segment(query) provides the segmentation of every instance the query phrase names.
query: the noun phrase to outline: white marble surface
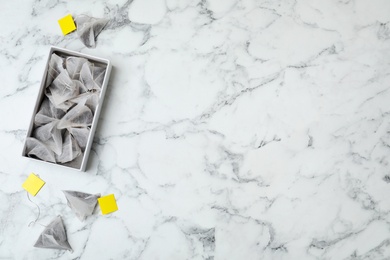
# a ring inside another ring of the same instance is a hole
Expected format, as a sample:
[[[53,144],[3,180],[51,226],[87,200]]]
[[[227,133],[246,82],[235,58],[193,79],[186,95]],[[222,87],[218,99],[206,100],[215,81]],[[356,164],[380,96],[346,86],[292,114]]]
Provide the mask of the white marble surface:
[[[390,2],[386,0],[295,0],[141,0],[75,1],[53,0],[0,1],[0,73],[1,77],[0,100],[0,259],[325,259],[390,259]],[[37,95],[50,44],[110,59],[114,66],[93,147],[87,173],[82,173],[21,158],[23,143]],[[63,216],[73,252],[39,249],[32,247],[43,228],[38,224],[28,227],[38,211],[27,199],[21,184],[30,172],[38,173],[47,183],[34,200],[41,208],[40,223],[46,224],[58,214]],[[63,189],[105,194],[114,193],[118,200],[119,211],[105,217],[98,212],[82,224],[66,205]],[[112,22],[99,37],[96,49],[85,49],[74,33],[63,38],[56,21],[68,13],[112,18]]]

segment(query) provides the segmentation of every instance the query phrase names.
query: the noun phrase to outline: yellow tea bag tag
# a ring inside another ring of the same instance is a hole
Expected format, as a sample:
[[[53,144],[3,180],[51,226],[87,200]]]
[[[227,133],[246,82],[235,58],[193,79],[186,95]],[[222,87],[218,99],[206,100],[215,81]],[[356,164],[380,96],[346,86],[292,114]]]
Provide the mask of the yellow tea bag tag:
[[[102,214],[104,215],[117,211],[118,209],[116,201],[114,194],[112,194],[98,198],[98,202],[101,209]]]
[[[63,35],[66,35],[75,30],[76,30],[76,26],[72,17],[69,13],[68,15],[67,15],[59,20],[58,21],[59,24],[62,31]]]
[[[36,175],[32,173],[31,173],[24,183],[22,185],[23,188],[29,193],[33,196],[37,196],[36,195],[44,185],[46,183]]]

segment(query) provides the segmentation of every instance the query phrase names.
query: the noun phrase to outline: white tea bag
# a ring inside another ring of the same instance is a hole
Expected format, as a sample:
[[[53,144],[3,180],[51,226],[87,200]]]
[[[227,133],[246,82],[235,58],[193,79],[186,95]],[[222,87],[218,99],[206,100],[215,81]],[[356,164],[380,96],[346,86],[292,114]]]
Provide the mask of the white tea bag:
[[[64,61],[61,57],[54,53],[53,53],[51,57],[50,58],[48,70],[47,74],[48,73],[45,84],[45,87],[48,87],[52,82],[61,72],[65,70],[63,65]]]
[[[71,101],[66,101],[62,103],[61,103],[56,106],[57,109],[62,111],[65,112],[69,110],[70,108],[74,106],[74,103]],[[51,94],[50,93],[46,93],[46,96],[50,102],[50,103],[54,104],[55,101],[54,100]]]
[[[60,109],[55,108],[54,106],[48,99],[44,99],[38,112],[35,117],[35,118],[34,122],[36,126],[41,126],[45,124],[50,123],[61,118],[66,114]]]
[[[71,100],[72,102],[77,103],[85,104],[91,111],[94,114],[95,111],[99,102],[100,90],[92,90],[79,95],[79,96]]]
[[[42,142],[34,138],[30,137],[28,137],[26,141],[26,153],[28,157],[38,158],[44,161],[51,162],[55,163],[56,162],[54,154],[54,152],[50,149]]]
[[[70,133],[77,142],[82,151],[84,151],[86,147],[87,144],[90,131],[90,129],[88,128],[70,128],[69,131]]]
[[[83,161],[84,155],[82,151],[80,154],[80,155],[73,160],[69,162],[61,164],[64,166],[78,169],[81,167]]]
[[[105,68],[98,67],[93,64],[88,62],[89,63],[84,63],[81,69],[80,74],[80,80],[88,90],[93,90],[91,89],[100,90],[100,87],[101,88],[105,73]]]
[[[64,70],[59,74],[49,86],[47,89],[47,94],[48,92],[52,95],[50,100],[54,105],[57,109],[59,105],[79,95],[79,85],[78,81],[73,81],[66,70]]]
[[[96,46],[96,39],[97,37],[107,24],[109,20],[107,19],[100,19],[92,17],[85,15],[78,15],[75,20],[77,27],[77,32],[80,39],[85,46],[89,48],[95,48]]]
[[[34,130],[33,136],[37,139],[42,142],[55,153],[58,155],[62,153],[62,130],[57,128],[58,120],[56,120],[49,123],[47,124],[39,127]]]
[[[91,125],[93,119],[93,115],[91,111],[88,107],[81,103],[79,103],[68,112],[59,122],[57,126],[60,129],[70,128],[81,127],[87,127]]]
[[[66,58],[65,63],[66,70],[67,70],[71,79],[75,80],[79,80],[80,76],[80,71],[84,63],[88,62],[88,60],[84,58],[75,57],[71,56]]]
[[[41,248],[56,249],[73,251],[68,241],[68,240],[65,227],[62,220],[61,216],[57,216],[45,229],[40,235],[34,246],[35,247]]]
[[[83,221],[87,218],[85,217],[92,215],[97,203],[97,200],[100,196],[100,194],[94,194],[96,195],[75,191],[63,191],[65,195],[68,202],[68,205],[80,220]]]
[[[82,153],[81,150],[76,141],[70,134],[67,130],[64,136],[64,141],[62,145],[62,150],[61,154],[56,156],[56,161],[60,163],[66,163],[72,161]]]

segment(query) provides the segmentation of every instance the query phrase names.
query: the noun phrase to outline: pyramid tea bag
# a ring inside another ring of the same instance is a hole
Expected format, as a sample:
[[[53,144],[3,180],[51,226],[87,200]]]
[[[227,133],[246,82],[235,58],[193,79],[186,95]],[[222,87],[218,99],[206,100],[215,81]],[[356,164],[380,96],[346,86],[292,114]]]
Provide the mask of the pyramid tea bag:
[[[62,150],[63,143],[62,136],[62,130],[57,128],[58,120],[52,122],[45,125],[39,127],[35,129],[34,134],[35,138],[42,142],[55,153],[58,155],[61,154]]]
[[[106,19],[100,19],[92,17],[85,15],[80,15],[76,17],[75,21],[77,25],[77,32],[80,39],[86,47],[91,48],[97,47],[96,46],[96,39],[97,37],[104,28],[108,22],[110,20]]]
[[[56,106],[57,109],[63,111],[67,111],[72,107],[74,106],[74,103],[70,101],[64,101],[64,102],[57,105]],[[46,92],[46,96],[50,102],[50,103],[54,104],[56,102],[53,98],[52,94],[48,92]]]
[[[104,78],[105,70],[105,69],[94,65],[88,62],[89,63],[84,63],[80,71],[80,80],[88,90],[93,90],[91,89],[100,90]]]
[[[92,90],[79,95],[79,96],[71,100],[72,102],[77,103],[82,103],[86,105],[91,111],[93,114],[96,110],[97,106],[99,102],[100,90],[94,91],[96,90]]]
[[[69,131],[70,133],[77,142],[82,151],[84,151],[86,147],[87,144],[90,131],[90,129],[88,128],[70,128]]]
[[[77,81],[73,81],[66,70],[64,70],[57,76],[49,86],[46,90],[51,94],[51,98],[50,101],[57,107],[61,104],[75,97],[79,94],[79,84]]]
[[[87,127],[91,125],[93,119],[93,115],[91,111],[88,107],[81,103],[80,103],[74,107],[70,110],[68,112],[59,122],[57,126],[57,128],[61,129],[73,127]]]
[[[95,65],[88,62],[84,64],[80,71],[80,79],[82,86],[80,89],[80,95],[70,101],[77,103],[84,103],[87,107],[91,109],[93,114],[96,110],[97,106],[99,102],[100,91],[104,78],[106,69]]]
[[[36,113],[34,122],[36,126],[41,126],[45,124],[50,123],[55,120],[61,119],[65,114],[65,112],[61,110],[54,107],[53,103],[51,103],[48,99],[44,99],[37,114]]]
[[[68,240],[65,227],[62,220],[61,216],[57,216],[45,229],[41,234],[35,244],[34,247],[43,248],[56,249],[73,251],[68,241]]]
[[[58,155],[56,157],[56,161],[62,163],[70,162],[80,155],[82,153],[81,150],[76,141],[70,134],[67,130],[65,133],[64,142],[62,145],[62,152]]]
[[[63,65],[64,61],[61,57],[54,53],[53,53],[51,57],[49,62],[48,73],[45,85],[45,87],[48,87],[57,76],[63,71],[64,71],[64,67]]]
[[[84,63],[88,62],[88,60],[84,58],[74,57],[71,56],[71,57],[66,58],[65,65],[71,79],[76,80],[78,80],[80,77],[80,71]]]
[[[44,161],[51,162],[55,163],[56,162],[55,158],[54,153],[51,149],[42,142],[34,138],[29,137],[26,141],[26,152],[28,157],[38,158]]]
[[[64,166],[70,167],[73,168],[80,168],[81,165],[83,160],[83,153],[84,152],[80,153],[80,155],[73,160],[69,162],[61,164]]]
[[[97,203],[97,200],[100,196],[100,194],[94,194],[96,195],[75,191],[63,191],[65,195],[68,202],[68,205],[76,215],[81,221],[84,221],[86,217],[92,215]]]

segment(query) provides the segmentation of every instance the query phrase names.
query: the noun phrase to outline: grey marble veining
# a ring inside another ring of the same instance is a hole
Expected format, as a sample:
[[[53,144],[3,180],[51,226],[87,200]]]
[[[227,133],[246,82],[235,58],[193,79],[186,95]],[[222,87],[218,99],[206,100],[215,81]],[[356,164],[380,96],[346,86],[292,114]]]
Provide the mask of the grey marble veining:
[[[384,0],[296,1],[218,0],[120,0],[98,1],[17,0],[0,2],[0,73],[2,81],[0,91],[0,259],[304,259],[390,259],[390,162],[390,2]],[[85,174],[21,158],[21,151],[37,95],[50,44],[109,59],[114,65],[90,158],[90,164]],[[32,248],[43,227],[38,224],[28,227],[37,214],[37,208],[29,202],[21,185],[30,172],[38,173],[47,184],[33,200],[41,209],[40,224],[48,224],[58,213],[63,216],[73,253]],[[90,193],[115,194],[120,210],[104,217],[99,212],[81,223],[68,208],[61,190],[78,190]],[[86,49],[78,39],[76,33],[63,37],[56,21],[68,13],[110,18],[111,22],[99,36],[96,49]]]

